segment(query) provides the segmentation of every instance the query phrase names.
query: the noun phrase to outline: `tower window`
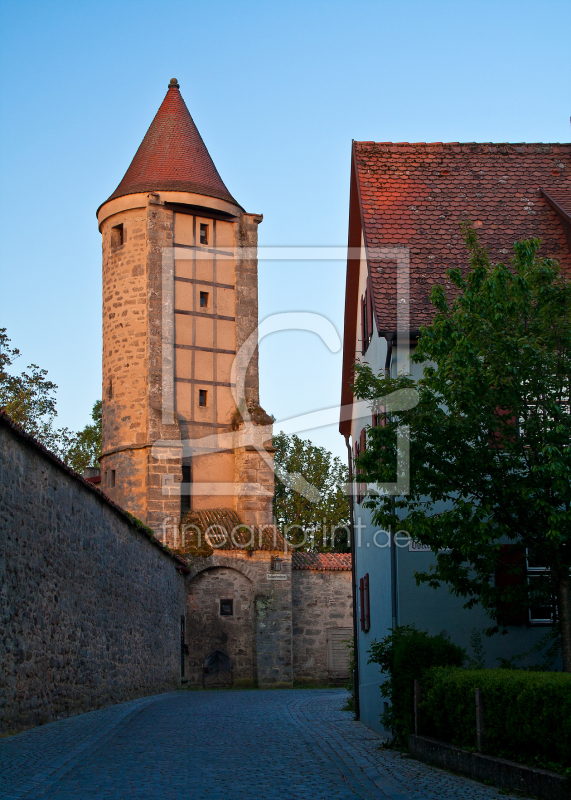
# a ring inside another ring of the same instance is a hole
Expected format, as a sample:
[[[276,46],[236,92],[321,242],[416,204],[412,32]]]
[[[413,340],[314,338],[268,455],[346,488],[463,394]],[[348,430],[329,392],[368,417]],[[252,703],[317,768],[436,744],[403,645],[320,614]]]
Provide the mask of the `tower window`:
[[[200,307],[203,308],[207,308],[208,306],[209,293],[207,292],[201,291],[200,294]]]
[[[111,488],[115,487],[116,475],[116,471],[114,470],[110,470],[105,473],[106,478],[105,483],[107,487]]]
[[[220,616],[233,616],[233,599],[220,599]]]
[[[201,389],[199,391],[199,406],[202,407],[206,407],[207,405],[207,390]]]
[[[208,245],[208,230],[209,226],[206,224],[200,223],[200,245]]]
[[[191,475],[191,468],[190,464],[186,465],[182,464],[182,476],[181,497],[181,515],[183,515],[191,510],[191,497],[190,493]]]
[[[111,229],[111,244],[113,250],[123,245],[125,238],[125,233],[123,224],[119,224]]]
[[[111,376],[108,380],[107,389],[107,398],[112,400],[113,396],[113,380]]]

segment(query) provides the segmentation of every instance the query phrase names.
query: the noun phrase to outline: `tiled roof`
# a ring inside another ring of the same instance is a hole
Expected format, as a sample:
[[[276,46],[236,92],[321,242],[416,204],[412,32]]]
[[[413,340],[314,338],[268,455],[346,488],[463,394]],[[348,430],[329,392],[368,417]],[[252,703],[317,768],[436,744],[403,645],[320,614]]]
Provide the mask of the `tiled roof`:
[[[351,554],[339,553],[322,553],[294,552],[292,555],[292,569],[297,570],[340,571],[346,571],[351,570]]]
[[[550,188],[542,187],[542,191],[547,200],[550,204],[567,222],[571,224],[571,187],[567,188]]]
[[[224,200],[237,204],[223,182],[197,129],[179,90],[179,85],[173,79],[165,97],[122,181],[106,202],[115,198],[134,193],[157,191],[171,191],[190,192]]]
[[[252,550],[285,551],[284,537],[274,525],[258,526],[246,526],[242,521],[234,509],[226,508],[200,510],[187,513],[183,520],[184,540],[177,552],[193,555],[209,555],[216,550]]]
[[[538,235],[543,241],[540,254],[558,259],[564,271],[571,275],[571,257],[560,217],[544,196],[541,189],[571,209],[571,144],[386,143],[354,142],[354,156],[364,233],[368,247],[408,247],[410,254],[410,330],[430,322],[433,312],[429,299],[430,288],[436,283],[447,284],[445,272],[452,267],[468,265],[466,250],[459,224],[464,218],[474,223],[481,244],[487,248],[493,262],[510,259],[513,241]],[[396,261],[370,260],[377,327],[383,332],[396,330]]]
[[[12,430],[15,435],[37,451],[40,455],[53,463],[59,470],[67,473],[70,477],[84,485],[123,518],[135,531],[151,541],[153,545],[161,550],[175,562],[177,570],[188,573],[188,568],[185,561],[168,547],[155,538],[154,532],[139,520],[127,512],[115,503],[99,488],[76,472],[67,465],[57,456],[15,422],[6,411],[0,408],[0,424]]]

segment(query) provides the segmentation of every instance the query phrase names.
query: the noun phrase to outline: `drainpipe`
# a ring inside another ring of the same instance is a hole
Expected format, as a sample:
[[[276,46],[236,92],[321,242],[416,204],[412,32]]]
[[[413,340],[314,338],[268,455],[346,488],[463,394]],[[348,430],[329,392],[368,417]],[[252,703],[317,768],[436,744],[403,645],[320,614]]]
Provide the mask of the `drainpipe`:
[[[355,719],[360,720],[359,679],[359,656],[358,635],[357,612],[357,588],[356,565],[356,554],[354,530],[354,501],[353,484],[352,453],[348,434],[345,438],[348,454],[349,484],[351,490],[349,494],[350,518],[350,529],[352,583],[353,623],[354,649],[354,666],[353,679],[355,703]]]
[[[391,598],[391,611],[392,625],[393,631],[396,627],[398,622],[398,603],[397,580],[397,555],[393,532],[391,530],[390,551]],[[397,332],[386,333],[387,347],[387,352],[385,364],[385,376],[390,377],[393,344],[396,338]],[[394,518],[395,513],[395,500],[393,496],[391,499],[391,511]]]

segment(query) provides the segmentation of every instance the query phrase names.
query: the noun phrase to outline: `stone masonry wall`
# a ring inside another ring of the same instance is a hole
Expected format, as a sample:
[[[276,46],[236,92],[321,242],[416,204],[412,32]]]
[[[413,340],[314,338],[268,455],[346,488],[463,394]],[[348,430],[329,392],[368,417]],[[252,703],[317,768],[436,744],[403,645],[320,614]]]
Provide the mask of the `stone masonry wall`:
[[[173,212],[165,209],[154,195],[149,195],[147,207],[125,210],[106,219],[101,226],[103,259],[103,374],[102,433],[103,455],[101,461],[102,487],[113,501],[142,520],[158,533],[178,524],[180,512],[179,488],[163,493],[162,480],[168,477],[174,484],[181,481],[181,447],[172,447],[166,459],[153,458],[152,447],[157,440],[180,441],[180,431],[177,419],[163,419],[162,378],[163,273],[172,281],[173,266],[168,256],[172,247]],[[113,246],[113,230],[118,225],[123,225],[123,244]]]
[[[0,650],[0,730],[7,731],[24,728],[130,699],[176,688],[180,680],[180,626],[185,607],[184,579],[178,562],[136,527],[102,495],[0,416],[0,579],[1,583]]]
[[[293,671],[295,681],[326,681],[330,678],[327,661],[327,648],[328,630],[339,628],[352,629],[352,587],[350,571],[332,570],[325,571],[311,570],[293,570],[292,575],[293,637]]]
[[[233,550],[227,551],[220,550],[208,558],[195,557],[189,562],[191,573],[188,580],[187,621],[187,638],[189,653],[186,673],[191,684],[201,684],[204,659],[215,649],[223,650],[233,662],[234,680],[238,685],[257,684],[262,687],[292,686],[292,650],[291,555],[282,552]],[[234,617],[220,618],[220,599],[234,599]],[[285,579],[270,579],[272,556],[282,557],[281,572]]]

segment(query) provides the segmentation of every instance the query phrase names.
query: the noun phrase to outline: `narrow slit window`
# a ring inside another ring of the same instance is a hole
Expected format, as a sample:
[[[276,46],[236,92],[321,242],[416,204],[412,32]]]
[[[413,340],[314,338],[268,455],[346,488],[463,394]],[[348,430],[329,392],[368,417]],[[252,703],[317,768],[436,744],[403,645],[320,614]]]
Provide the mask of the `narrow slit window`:
[[[209,294],[208,292],[200,291],[200,308],[208,308],[209,302]]]
[[[116,471],[114,470],[110,470],[109,475],[109,485],[111,488],[115,487],[116,481]]]
[[[207,390],[201,389],[199,391],[199,406],[202,407],[206,407],[207,405],[207,394],[208,394]]]
[[[111,229],[111,245],[113,249],[115,249],[123,245],[125,239],[125,235],[124,228],[123,224],[119,224]]]
[[[182,468],[181,502],[181,515],[185,514],[191,510],[191,464],[184,465],[183,463]]]
[[[220,599],[220,616],[233,616],[233,599]]]
[[[208,242],[209,235],[208,237],[209,232],[208,230],[209,226],[206,224],[200,223],[200,229],[199,233],[200,237],[200,245],[208,245],[209,241]]]

